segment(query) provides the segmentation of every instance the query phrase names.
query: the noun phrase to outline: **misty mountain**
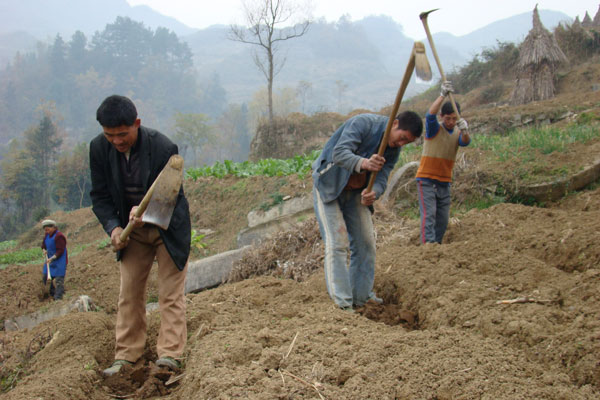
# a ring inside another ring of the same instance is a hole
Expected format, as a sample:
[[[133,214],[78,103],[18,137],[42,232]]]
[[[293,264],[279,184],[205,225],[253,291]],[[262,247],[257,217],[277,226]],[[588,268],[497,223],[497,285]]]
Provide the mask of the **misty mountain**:
[[[354,23],[343,18],[333,24],[317,19],[303,37],[285,42],[280,57],[285,59],[285,65],[275,80],[275,88],[289,87],[295,88],[301,80],[312,84],[312,103],[307,111],[341,111],[347,108],[363,108],[374,109],[393,103],[398,86],[402,79],[414,41],[403,34],[402,25],[396,22],[389,16],[380,15],[367,17]],[[265,86],[265,80],[253,62],[252,54],[253,46],[227,40],[229,27],[221,25],[201,30],[185,38],[195,56],[195,64],[201,76],[206,78],[218,73],[230,101],[235,102],[247,101],[258,89]],[[484,48],[494,47],[498,41],[520,42],[532,27],[532,13],[528,12],[496,22],[464,36],[457,37],[447,33],[434,34],[437,51],[447,73],[465,64]],[[552,29],[561,21],[571,20],[566,14],[554,11],[540,10],[540,17],[547,28]],[[413,78],[405,94],[407,98],[427,88],[429,84],[419,83]],[[435,77],[440,77],[426,38],[424,38],[430,63]],[[343,86],[342,102],[338,99]]]
[[[338,22],[326,22],[323,18],[314,22],[305,36],[282,43],[276,59],[284,65],[275,79],[275,93],[283,88],[296,89],[301,82],[310,86],[306,111],[347,111],[354,108],[376,109],[392,103],[405,70],[409,55],[414,41],[404,35],[402,25],[385,15],[378,15],[353,22],[343,17]],[[193,54],[199,82],[218,79],[227,93],[227,100],[232,103],[248,102],[256,92],[266,87],[265,78],[253,62],[253,54],[258,48],[228,39],[229,26],[219,25],[199,30],[194,30],[145,6],[132,7],[124,0],[5,0],[0,3],[0,66],[11,60],[16,50],[31,51],[35,49],[34,37],[48,45],[58,32],[67,40],[74,31],[81,30],[89,36],[113,22],[117,15],[127,16],[152,28],[163,26],[175,32],[182,40],[187,42]],[[531,11],[495,22],[474,32],[459,37],[446,33],[435,34],[436,47],[447,73],[466,63],[483,48],[496,46],[497,41],[518,41],[525,37],[531,26]],[[540,16],[545,26],[551,30],[560,21],[570,19],[564,13],[541,9]],[[414,77],[405,94],[407,98],[427,88],[429,84],[417,83]],[[428,55],[435,78],[438,70],[429,48]]]
[[[13,59],[14,55],[18,52],[33,52],[39,39],[28,33],[23,31],[11,31],[13,32],[0,33],[0,68],[4,67],[6,63]]]
[[[75,31],[80,30],[88,36],[103,29],[107,23],[114,22],[117,16],[127,16],[134,20],[143,22],[148,27],[155,29],[160,26],[168,28],[180,36],[189,34],[196,31],[173,18],[161,14],[146,6],[130,6],[126,0],[1,0],[0,5],[0,34],[18,31],[24,31],[41,40],[54,37],[58,33],[66,39],[70,37]]]
[[[311,85],[310,94],[310,104],[307,111],[339,111],[351,108],[368,108],[387,104],[394,99],[398,84],[394,78],[398,74],[390,73],[380,50],[369,38],[367,31],[362,25],[343,20],[337,23],[315,22],[304,36],[283,43],[277,55],[279,63],[284,62],[283,67],[275,79],[275,91],[285,87],[295,89],[301,81],[307,82]],[[228,40],[229,26],[214,26],[185,37],[194,55],[196,67],[202,80],[218,74],[231,102],[239,102],[248,101],[256,91],[266,86],[265,79],[254,63],[252,53],[259,49],[254,46]]]

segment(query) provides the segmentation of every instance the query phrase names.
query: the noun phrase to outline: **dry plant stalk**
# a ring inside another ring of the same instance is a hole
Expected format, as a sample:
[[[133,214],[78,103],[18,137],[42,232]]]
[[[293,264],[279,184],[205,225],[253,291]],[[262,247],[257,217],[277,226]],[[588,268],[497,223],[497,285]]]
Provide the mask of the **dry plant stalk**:
[[[283,374],[287,375],[308,386],[313,388],[317,393],[319,396],[321,400],[325,400],[325,399],[316,386],[316,385],[310,383],[303,379],[296,376],[285,370],[283,370]]]
[[[198,338],[202,331],[204,327],[204,325],[203,323],[195,334],[193,338],[193,342],[194,341]]]
[[[299,333],[298,331],[295,335],[293,340],[289,347],[289,348],[286,354],[284,355],[283,360],[285,361],[289,356],[295,343]]]
[[[181,375],[171,377],[168,381],[165,382],[165,386],[169,386],[174,383],[182,379],[186,375],[184,372],[183,374],[179,374]]]
[[[555,302],[552,300],[543,300],[532,298],[528,296],[523,296],[525,297],[513,298],[515,299],[501,300],[500,300],[495,303],[499,305],[502,304],[515,304],[530,303],[547,304]]]

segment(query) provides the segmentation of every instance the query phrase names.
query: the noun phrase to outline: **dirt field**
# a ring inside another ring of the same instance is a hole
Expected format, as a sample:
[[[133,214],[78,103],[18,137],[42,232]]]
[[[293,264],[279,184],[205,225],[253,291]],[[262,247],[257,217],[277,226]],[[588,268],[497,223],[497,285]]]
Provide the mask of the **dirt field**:
[[[185,377],[169,387],[157,382],[148,393],[175,399],[279,398],[376,399],[512,399],[516,398],[593,399],[600,395],[599,343],[600,339],[600,252],[597,222],[600,217],[600,189],[578,193],[546,209],[504,204],[480,211],[475,210],[452,222],[444,245],[415,246],[418,230],[415,221],[398,220],[387,210],[378,210],[378,257],[375,289],[385,300],[385,306],[371,306],[354,314],[338,310],[327,296],[321,269],[302,282],[276,277],[257,277],[188,296],[189,341],[185,361]],[[69,272],[68,288],[71,298],[85,292],[104,307],[100,312],[69,314],[25,332],[0,332],[0,347],[4,371],[21,371],[15,388],[0,398],[13,399],[102,399],[133,394],[149,374],[159,315],[150,313],[149,347],[138,367],[122,379],[105,382],[97,372],[110,364],[113,352],[114,306],[118,284],[118,269],[109,250],[90,247],[74,257]],[[15,267],[2,271],[3,303],[18,299],[17,288],[27,289],[26,280],[35,275],[34,267]],[[319,262],[320,242],[312,239],[306,243],[312,250],[301,257]],[[316,229],[312,219],[303,229]],[[32,294],[25,310],[37,301]],[[14,285],[14,292],[8,292],[7,283]],[[25,269],[27,274],[9,273]],[[510,299],[514,304],[497,304]]]
[[[192,399],[595,399],[600,397],[600,188],[597,184],[543,208],[506,203],[453,216],[443,245],[418,245],[418,220],[400,217],[398,206],[378,207],[375,216],[378,244],[375,290],[385,300],[382,306],[371,304],[355,313],[338,310],[327,296],[322,269],[322,248],[314,219],[250,252],[233,278],[245,277],[244,272],[266,270],[266,275],[253,277],[187,296],[188,342],[182,374],[167,374],[153,367],[159,314],[150,312],[148,345],[142,360],[119,376],[105,380],[99,373],[113,361],[114,327],[120,270],[90,209],[50,216],[64,226],[70,253],[64,304],[87,293],[101,309],[97,312],[73,313],[46,322],[28,331],[0,332],[0,383],[10,391],[0,394],[0,400],[145,398]],[[272,194],[293,195],[311,191],[310,178],[284,177],[186,181],[194,228],[213,231],[204,239],[207,249],[195,249],[194,258],[235,248],[235,234],[246,225],[246,213],[272,201]],[[50,299],[39,300],[41,265],[9,266],[0,271],[0,315],[3,319],[52,307]],[[461,167],[454,195],[456,201],[490,183],[480,177],[503,172],[486,170],[496,164],[484,161],[485,155],[471,153]],[[598,140],[557,157],[548,154],[547,165],[577,167],[598,157]],[[43,234],[40,228],[34,228],[19,240],[22,247],[38,246]],[[147,300],[156,299],[156,279],[152,274]]]

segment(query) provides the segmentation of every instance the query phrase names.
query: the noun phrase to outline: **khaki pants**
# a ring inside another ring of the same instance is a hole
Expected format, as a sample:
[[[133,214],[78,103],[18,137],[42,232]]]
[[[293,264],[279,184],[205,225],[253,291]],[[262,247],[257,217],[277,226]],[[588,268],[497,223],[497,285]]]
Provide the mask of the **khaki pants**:
[[[128,245],[124,250],[120,268],[121,279],[116,328],[116,348],[115,359],[122,359],[133,362],[137,361],[143,353],[147,335],[146,308],[146,284],[155,256],[158,262],[158,273],[159,307],[161,319],[160,328],[157,343],[158,358],[168,356],[176,358],[182,356],[187,337],[187,330],[185,312],[185,298],[184,294],[187,265],[183,271],[179,271],[167,251],[156,227],[147,224],[142,227],[132,231]]]

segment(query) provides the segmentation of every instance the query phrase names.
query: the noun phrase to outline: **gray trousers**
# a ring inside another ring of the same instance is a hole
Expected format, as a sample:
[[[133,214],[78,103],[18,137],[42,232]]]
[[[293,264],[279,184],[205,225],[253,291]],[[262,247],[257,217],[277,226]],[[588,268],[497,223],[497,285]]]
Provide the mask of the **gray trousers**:
[[[450,194],[450,185],[442,185],[435,181],[431,181],[417,180],[418,195],[421,220],[421,243],[441,243],[448,224],[451,199]]]

